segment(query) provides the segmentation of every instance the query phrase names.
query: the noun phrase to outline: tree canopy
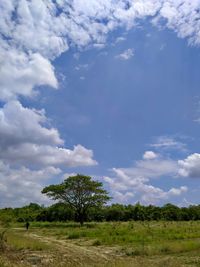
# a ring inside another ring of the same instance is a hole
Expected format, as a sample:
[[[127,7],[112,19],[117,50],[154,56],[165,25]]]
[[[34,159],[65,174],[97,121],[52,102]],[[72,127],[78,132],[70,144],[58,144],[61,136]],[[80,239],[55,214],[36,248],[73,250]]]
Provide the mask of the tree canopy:
[[[131,221],[129,220],[140,221],[162,220],[169,221],[179,221],[200,220],[200,205],[191,205],[188,207],[180,207],[173,205],[169,203],[161,207],[154,206],[152,205],[144,206],[139,203],[132,205],[130,204],[126,205],[114,203],[110,205],[104,205],[101,207],[91,207],[87,213],[86,222],[96,221],[100,222],[105,221]],[[30,205],[18,208],[4,208],[0,209],[0,225],[3,224],[4,225],[13,221],[14,222],[38,221],[39,222],[43,221],[50,222],[60,222],[73,221],[78,218],[75,215],[75,211],[68,203],[58,202],[48,207],[42,206],[35,203],[30,203]]]
[[[52,185],[45,187],[42,191],[43,194],[45,194],[52,199],[68,204],[75,212],[76,220],[82,225],[86,219],[89,209],[94,208],[99,208],[103,206],[110,198],[107,191],[103,189],[103,185],[101,182],[93,180],[90,176],[80,175],[82,174],[78,174],[74,176],[71,176],[66,179],[60,184]]]

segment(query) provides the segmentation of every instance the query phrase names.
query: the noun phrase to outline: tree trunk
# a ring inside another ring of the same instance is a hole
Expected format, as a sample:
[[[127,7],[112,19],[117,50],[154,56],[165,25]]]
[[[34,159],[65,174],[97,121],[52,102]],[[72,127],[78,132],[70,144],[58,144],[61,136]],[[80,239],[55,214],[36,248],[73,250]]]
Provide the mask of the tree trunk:
[[[80,213],[79,216],[79,221],[81,226],[83,226],[84,222],[84,214]]]
[[[84,213],[80,210],[77,210],[76,215],[76,221],[80,223],[80,226],[83,226],[85,219]]]

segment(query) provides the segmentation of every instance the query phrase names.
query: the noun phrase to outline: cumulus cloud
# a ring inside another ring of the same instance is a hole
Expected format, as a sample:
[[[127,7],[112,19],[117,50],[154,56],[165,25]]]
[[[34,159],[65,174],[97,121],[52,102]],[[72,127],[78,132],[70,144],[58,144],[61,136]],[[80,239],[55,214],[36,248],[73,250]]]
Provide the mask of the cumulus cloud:
[[[0,144],[1,148],[17,144],[25,143],[44,144],[49,144],[60,145],[64,143],[64,142],[60,137],[57,129],[53,128],[48,128],[43,125],[48,124],[48,120],[45,114],[45,110],[39,110],[31,109],[23,107],[21,103],[17,101],[10,101],[3,106],[0,110]]]
[[[148,159],[136,161],[134,166],[129,168],[125,168],[121,170],[123,170],[128,174],[139,177],[143,177],[156,178],[165,175],[171,175],[169,176],[176,174],[178,170],[178,166],[176,161],[169,159],[159,158],[161,159],[152,159],[146,160]]]
[[[104,180],[108,185],[111,191],[115,201],[125,203],[133,203],[139,201],[144,204],[159,204],[163,201],[166,201],[174,197],[178,197],[185,193],[188,189],[185,185],[178,188],[172,187],[168,191],[156,186],[151,184],[152,179],[157,178],[168,176],[172,177],[176,175],[178,171],[179,167],[177,162],[169,159],[157,158],[155,154],[145,152],[144,156],[148,156],[141,161],[136,161],[133,167],[125,168],[112,168],[112,176],[105,176]],[[152,152],[151,150],[146,152]]]
[[[12,101],[4,105],[4,106],[0,111],[0,158],[9,163],[17,162],[17,163],[29,165],[33,164],[40,165],[63,165],[68,167],[96,165],[96,161],[93,158],[93,152],[80,145],[74,146],[74,150],[63,148],[64,142],[60,137],[57,129],[53,128],[47,127],[48,121],[45,115],[45,111],[25,108],[17,101]]]
[[[26,0],[15,1],[9,0],[2,0],[0,6],[1,13],[0,28],[3,35],[12,39],[12,45],[16,45],[28,50],[36,51],[47,57],[52,57],[57,56],[68,49],[70,43],[72,42],[78,46],[88,45],[91,42],[100,44],[105,43],[106,34],[117,27],[124,25],[128,28],[133,27],[139,19],[143,19],[148,16],[155,19],[158,24],[162,18],[166,20],[166,26],[176,31],[180,37],[185,37],[192,38],[194,43],[198,43],[199,25],[198,26],[199,11],[199,1],[182,0],[176,1],[170,0],[166,1],[160,0],[140,0],[136,1],[120,0],[116,1],[108,0],[92,0],[87,3],[83,0],[63,1],[51,1],[53,2]]]
[[[200,43],[200,26],[199,17],[200,19],[199,9],[200,1],[198,0],[191,1],[189,0],[181,0],[177,1],[169,0],[168,1],[164,1],[160,10],[157,17],[156,16],[155,23],[159,23],[163,24],[163,20],[166,21],[166,26],[171,29],[175,31],[180,38],[188,38],[190,44],[195,45],[199,45]]]
[[[129,203],[127,202],[131,199],[133,199],[134,195],[135,194],[131,192],[127,192],[123,193],[125,192],[122,193],[118,191],[117,190],[114,194],[115,199],[117,199],[118,203]]]
[[[2,88],[0,98],[5,99],[20,95],[28,96],[33,94],[33,87],[46,84],[56,88],[57,84],[53,68],[49,60],[52,60],[57,57],[62,53],[68,50],[70,45],[80,48],[90,45],[94,45],[97,47],[104,47],[108,33],[118,27],[124,27],[127,29],[138,25],[143,20],[148,17],[157,26],[161,25],[169,28],[175,31],[180,38],[188,38],[190,44],[200,45],[200,27],[199,0],[192,1],[188,0],[182,0],[176,1],[170,0],[166,1],[160,0],[140,0],[136,1],[122,0],[113,1],[111,0],[92,0],[87,3],[85,0],[61,1],[46,1],[22,0],[18,1],[8,0],[2,0],[0,4],[0,55],[7,59],[4,63],[0,62],[2,71],[1,80]],[[119,55],[120,59],[126,60],[133,56],[133,49],[128,49]],[[8,78],[10,72],[12,76]],[[7,79],[8,83],[4,83]]]
[[[44,187],[44,183],[48,183],[50,179],[62,174],[63,169],[68,167],[87,166],[91,166],[98,163],[93,159],[93,152],[80,145],[76,145],[73,149],[68,149],[64,147],[64,142],[61,138],[57,129],[51,127],[44,110],[39,110],[23,107],[19,101],[13,100],[5,104],[0,110],[0,196],[0,206],[19,206],[27,204],[31,201],[33,202],[48,203],[50,202],[40,193],[42,188]]]
[[[64,51],[68,49],[67,41],[62,37],[63,29],[66,26],[62,24],[62,15],[65,13],[63,12],[58,18],[56,14],[58,5],[50,2],[42,1],[33,1],[21,0],[17,1],[7,0],[9,1],[2,0],[0,6],[1,14],[2,14],[0,22],[0,29],[1,33],[9,39],[11,45],[27,51],[35,51],[46,57],[53,57],[58,55]]]
[[[129,48],[129,49],[126,50],[120,54],[115,57],[122,60],[128,60],[132,57],[134,56],[134,50]]]
[[[171,188],[168,192],[169,194],[177,196],[176,195],[178,196],[185,192],[187,192],[188,189],[187,186],[182,186],[179,188]]]
[[[179,175],[185,177],[200,178],[200,154],[196,153],[189,155],[186,159],[182,160],[179,160],[178,163],[180,167],[179,171]]]
[[[0,99],[7,103],[0,111],[0,158],[9,165],[10,173],[6,173],[8,180],[12,181],[15,169],[12,174],[11,165],[20,164],[29,166],[31,162],[36,165],[40,164],[48,166],[54,165],[75,166],[82,166],[95,165],[97,161],[93,160],[93,152],[80,145],[75,146],[72,150],[64,147],[64,142],[60,137],[57,129],[49,127],[45,112],[23,107],[18,101],[20,96],[30,97],[36,94],[39,86],[47,85],[54,88],[58,88],[58,83],[52,63],[54,59],[66,51],[72,46],[81,49],[89,46],[102,47],[106,46],[106,38],[109,32],[119,27],[130,28],[140,24],[140,21],[148,17],[157,26],[167,27],[175,31],[180,38],[188,38],[190,45],[200,45],[200,25],[199,0],[192,1],[188,0],[169,1],[157,0],[140,0],[136,1],[122,0],[92,0],[88,1],[82,0],[65,1],[61,0],[50,1],[24,0],[0,0],[0,88]],[[143,190],[152,191],[153,196],[167,196],[162,190],[151,187],[147,183],[147,173],[156,177],[165,173],[169,173],[176,168],[175,164],[168,160],[149,159],[147,154],[145,161],[138,161],[132,170],[118,169],[124,175],[138,180]],[[182,143],[177,144],[172,140],[166,139],[151,146],[155,148],[184,147]],[[120,54],[120,59],[127,60],[133,55],[133,50],[129,49]],[[18,187],[24,188],[23,195],[29,192],[27,187],[23,187],[28,180],[18,178]],[[7,183],[4,172],[1,178],[1,190],[5,189]],[[36,188],[40,192],[40,186],[32,180],[29,184],[29,188]],[[189,173],[189,169],[179,162],[187,173]],[[187,158],[183,163],[189,163]],[[173,194],[179,192],[172,190]],[[118,184],[122,186],[120,179]],[[127,192],[126,198],[130,197]],[[35,176],[39,175],[35,171]]]
[[[27,97],[33,96],[35,93],[33,89],[37,86],[46,85],[56,88],[58,87],[58,83],[54,73],[54,68],[49,61],[49,60],[37,53],[28,53],[21,52],[15,49],[9,49],[5,50],[0,48],[0,85],[1,89],[0,94],[0,99],[5,100],[15,99],[18,95],[22,95]]]
[[[74,146],[73,150],[68,149],[54,146],[44,145],[40,145],[28,143],[18,145],[10,146],[0,154],[1,159],[7,162],[14,163],[24,164],[28,166],[32,164],[39,165],[61,165],[65,167],[92,166],[98,164],[93,158],[93,151],[87,149],[81,145]]]
[[[139,201],[144,204],[160,204],[161,201],[165,201],[173,197],[179,196],[186,192],[187,192],[188,188],[186,186],[182,186],[178,188],[172,188],[166,191],[161,188],[154,186],[150,183],[150,176],[136,176],[135,172],[130,169],[119,169],[115,168],[112,170],[114,174],[110,177],[104,177],[104,181],[108,184],[113,195],[114,201],[125,203],[133,203]]]
[[[21,206],[30,203],[30,201],[35,202],[39,202],[45,204],[50,203],[48,199],[40,193],[44,186],[44,182],[60,174],[61,172],[60,168],[48,167],[41,170],[32,170],[28,168],[23,167],[17,168],[11,168],[9,164],[6,164],[0,161],[0,207]]]
[[[158,156],[155,152],[151,151],[146,151],[143,156],[143,159],[149,160],[153,159],[156,159]]]

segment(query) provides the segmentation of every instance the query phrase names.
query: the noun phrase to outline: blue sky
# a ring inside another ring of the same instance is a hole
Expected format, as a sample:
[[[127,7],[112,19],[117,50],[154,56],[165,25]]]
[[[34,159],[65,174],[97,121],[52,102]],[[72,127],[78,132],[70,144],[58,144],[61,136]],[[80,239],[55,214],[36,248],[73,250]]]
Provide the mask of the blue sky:
[[[38,103],[40,108],[44,107],[49,115],[53,120],[66,142],[67,146],[72,146],[78,142],[93,149],[98,160],[105,167],[126,165],[131,164],[133,160],[137,160],[157,136],[167,135],[177,137],[184,135],[194,137],[195,131],[190,129],[199,128],[194,121],[198,114],[196,108],[198,92],[199,76],[195,69],[198,69],[200,52],[194,48],[188,47],[186,41],[178,39],[175,34],[166,30],[161,32],[151,26],[143,29],[132,30],[126,36],[126,40],[114,45],[112,43],[103,49],[90,49],[81,53],[79,60],[75,59],[73,50],[64,54],[55,61],[55,66],[67,78],[62,83],[60,90],[48,92],[44,90],[42,96],[46,101]],[[134,49],[134,56],[128,60],[123,61],[115,57],[129,48]],[[115,33],[112,39],[122,35],[122,31]],[[190,143],[196,147],[198,142],[194,144]],[[152,35],[147,37],[147,33]],[[173,151],[177,153],[181,151]]]
[[[199,151],[200,111],[199,100],[200,34],[199,13],[200,1],[180,0],[176,1],[148,0],[121,0],[117,1],[93,0],[89,4],[83,0],[73,0],[70,7],[68,1],[49,1],[25,0],[17,2],[9,0],[0,2],[1,17],[0,24],[0,56],[1,60],[0,79],[0,99],[1,103],[0,116],[0,206],[20,206],[31,202],[50,203],[40,192],[45,185],[52,183],[58,183],[73,173],[84,173],[102,181],[113,197],[113,202],[151,204],[160,205],[169,202],[182,206],[199,203],[200,156]]]

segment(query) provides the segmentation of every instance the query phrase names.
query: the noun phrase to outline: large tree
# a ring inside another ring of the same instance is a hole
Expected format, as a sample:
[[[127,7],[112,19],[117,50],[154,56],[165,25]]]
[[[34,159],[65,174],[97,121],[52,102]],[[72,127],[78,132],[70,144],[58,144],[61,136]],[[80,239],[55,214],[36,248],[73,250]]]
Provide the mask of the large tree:
[[[53,200],[57,200],[61,202],[66,203],[74,210],[76,216],[77,222],[78,220],[82,226],[85,220],[86,220],[89,209],[93,207],[99,208],[103,206],[110,198],[107,191],[103,189],[103,185],[101,182],[95,181],[89,176],[78,174],[75,176],[71,176],[64,180],[64,182],[60,184],[52,185],[45,187],[42,191],[43,194],[45,194]]]

